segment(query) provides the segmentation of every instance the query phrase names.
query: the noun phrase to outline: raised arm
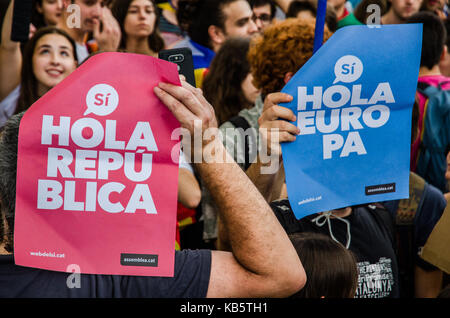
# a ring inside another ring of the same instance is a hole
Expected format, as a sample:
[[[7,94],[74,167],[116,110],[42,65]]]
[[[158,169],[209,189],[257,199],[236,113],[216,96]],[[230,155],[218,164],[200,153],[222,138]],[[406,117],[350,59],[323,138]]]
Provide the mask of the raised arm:
[[[220,217],[228,233],[233,252],[212,251],[212,259],[210,280],[207,297],[282,297],[291,295],[304,286],[306,279],[305,272],[296,252],[284,230],[278,222],[271,209],[259,192],[241,169],[228,154],[219,138],[215,137],[203,142],[203,149],[207,148],[211,156],[207,162],[203,160],[195,165],[201,177],[217,203]],[[204,98],[199,90],[184,82],[182,87],[162,83],[154,89],[156,94],[181,123],[182,127],[187,128],[193,134],[194,120],[202,120],[202,130],[218,131],[213,108]]]
[[[2,27],[0,50],[0,102],[12,91],[20,84],[20,76],[22,64],[22,58],[20,50],[20,43],[11,41],[11,34],[13,14],[13,10],[14,0],[11,0],[5,15]]]

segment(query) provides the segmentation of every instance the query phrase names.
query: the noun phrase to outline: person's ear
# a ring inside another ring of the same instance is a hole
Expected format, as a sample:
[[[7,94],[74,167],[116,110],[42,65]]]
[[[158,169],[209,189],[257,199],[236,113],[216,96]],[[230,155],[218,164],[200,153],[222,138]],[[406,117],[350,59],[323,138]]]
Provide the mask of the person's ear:
[[[225,40],[226,38],[226,36],[223,30],[219,27],[214,25],[210,25],[208,28],[208,32],[211,43],[213,48],[217,48],[221,46]]]
[[[287,72],[284,77],[284,82],[286,85],[293,76],[294,75],[293,72]]]

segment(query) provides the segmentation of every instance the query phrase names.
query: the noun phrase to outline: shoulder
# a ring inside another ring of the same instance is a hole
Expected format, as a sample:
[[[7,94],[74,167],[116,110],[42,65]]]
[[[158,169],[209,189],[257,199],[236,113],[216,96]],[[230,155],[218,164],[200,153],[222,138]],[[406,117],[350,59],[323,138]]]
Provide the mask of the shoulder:
[[[347,16],[339,21],[338,22],[338,29],[346,26],[355,25],[360,25],[364,24],[362,23],[355,17],[353,13],[349,13]]]
[[[447,202],[442,192],[431,184],[426,183],[424,190],[423,197],[423,202],[421,208],[417,217],[418,221],[426,223],[430,223],[434,226],[440,218],[445,208],[446,208]]]
[[[426,76],[421,76],[418,78],[418,82],[421,83],[425,83],[432,86],[436,86],[436,87],[441,84],[443,89],[447,90],[450,89],[450,77],[449,77],[442,75],[424,75]]]
[[[210,278],[211,268],[211,250],[183,250],[175,252],[175,270],[174,279],[177,283],[173,289],[176,293],[175,297],[184,297],[182,298],[190,297],[201,298],[206,297]]]

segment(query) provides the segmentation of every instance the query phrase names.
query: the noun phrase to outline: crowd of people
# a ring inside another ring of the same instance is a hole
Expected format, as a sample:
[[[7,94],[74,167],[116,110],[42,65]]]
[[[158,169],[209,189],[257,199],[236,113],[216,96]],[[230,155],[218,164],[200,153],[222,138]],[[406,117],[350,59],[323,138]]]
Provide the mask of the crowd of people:
[[[2,0],[0,51],[0,282],[0,297],[288,297],[311,298],[423,298],[448,297],[448,273],[421,258],[421,252],[434,228],[446,210],[450,197],[450,141],[430,156],[425,143],[434,126],[440,125],[440,131],[450,131],[449,101],[444,97],[450,90],[450,69],[448,0],[328,0],[326,9],[324,43],[339,29],[353,25],[423,23],[422,49],[416,98],[413,106],[409,198],[320,212],[297,220],[289,203],[280,144],[300,138],[295,113],[279,104],[290,102],[293,97],[279,91],[313,55],[318,0],[34,0],[28,41],[22,43],[11,40],[14,0]],[[127,52],[157,57],[162,49],[189,47],[192,52],[196,88],[182,79],[182,86],[160,83],[153,92],[173,113],[183,127],[193,132],[193,120],[203,120],[202,129],[214,128],[218,135],[205,145],[223,149],[227,164],[208,162],[191,163],[184,153],[191,153],[190,149],[183,149],[179,170],[175,273],[173,278],[128,276],[82,275],[81,288],[71,289],[66,286],[67,273],[20,267],[14,264],[14,224],[18,131],[21,118],[30,106],[64,79],[89,57],[100,52]],[[427,116],[432,102],[448,110],[444,122],[431,122]],[[258,150],[262,144],[279,165],[274,173],[261,173],[270,164]],[[442,164],[431,173],[423,167],[423,157],[437,156]],[[261,131],[254,135],[226,133],[231,129]],[[436,98],[431,89],[436,88],[443,98]]]

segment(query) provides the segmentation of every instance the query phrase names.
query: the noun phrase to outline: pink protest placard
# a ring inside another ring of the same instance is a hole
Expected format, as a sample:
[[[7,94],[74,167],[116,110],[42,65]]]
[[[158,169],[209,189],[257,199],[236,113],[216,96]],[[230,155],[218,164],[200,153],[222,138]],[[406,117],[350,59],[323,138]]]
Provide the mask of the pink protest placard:
[[[161,81],[180,85],[177,68],[175,64],[147,56],[123,53],[101,53],[90,58],[68,77],[42,97],[26,112],[20,124],[18,152],[14,248],[15,263],[19,265],[59,271],[71,271],[77,267],[82,273],[157,276],[173,276],[174,264],[178,173],[177,159],[172,161],[172,153],[179,154],[179,141],[171,138],[172,133],[180,124],[154,94],[153,87]]]

